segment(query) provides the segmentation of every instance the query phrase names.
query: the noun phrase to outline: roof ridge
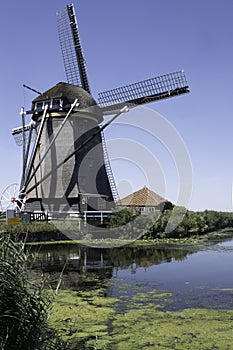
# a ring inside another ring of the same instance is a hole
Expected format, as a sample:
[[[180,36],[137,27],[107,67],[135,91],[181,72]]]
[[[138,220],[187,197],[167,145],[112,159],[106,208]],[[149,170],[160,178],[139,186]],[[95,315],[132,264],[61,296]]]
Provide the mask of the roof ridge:
[[[144,187],[132,193],[125,197],[120,200],[120,205],[133,206],[156,206],[164,202],[167,202],[167,199],[164,198],[158,194],[151,190],[145,186]]]

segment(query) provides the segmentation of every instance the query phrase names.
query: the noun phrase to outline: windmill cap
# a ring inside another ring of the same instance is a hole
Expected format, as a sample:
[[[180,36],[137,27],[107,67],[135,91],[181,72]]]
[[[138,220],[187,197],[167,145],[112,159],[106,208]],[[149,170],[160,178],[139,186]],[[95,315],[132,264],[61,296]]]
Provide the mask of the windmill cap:
[[[73,103],[75,99],[78,99],[78,104],[77,110],[83,110],[87,109],[87,112],[94,113],[100,123],[103,119],[101,110],[94,99],[87,91],[82,88],[78,86],[62,82],[60,82],[54,86],[40,95],[32,101],[32,111],[34,111],[36,103],[41,102],[48,100],[55,99],[61,99],[63,103],[63,109],[69,109],[71,104]],[[33,115],[33,119],[37,119],[38,112],[37,115]]]

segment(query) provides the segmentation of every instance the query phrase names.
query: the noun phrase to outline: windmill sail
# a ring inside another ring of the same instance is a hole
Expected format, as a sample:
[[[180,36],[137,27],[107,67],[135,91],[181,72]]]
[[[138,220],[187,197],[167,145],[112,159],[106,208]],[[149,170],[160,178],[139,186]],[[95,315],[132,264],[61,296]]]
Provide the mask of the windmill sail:
[[[35,125],[31,123],[26,125],[25,124],[24,128],[22,126],[12,129],[12,135],[14,138],[15,142],[17,146],[23,146],[23,129],[24,129],[25,137],[25,142],[27,143],[29,139],[29,143],[31,142],[31,138],[30,133],[35,130],[34,129]],[[34,133],[33,135],[32,134],[34,140]]]
[[[82,49],[78,28],[75,12],[73,4],[67,5],[66,9],[59,11],[57,14],[58,34],[65,68],[66,75],[68,83],[73,85],[77,85],[81,87],[85,90],[90,93],[90,89],[88,80],[87,76],[86,65]]]
[[[177,72],[171,73],[128,85],[107,91],[99,93],[98,101],[101,107],[104,114],[108,114],[115,110],[122,108],[126,103],[128,107],[145,104],[151,102],[175,96],[189,92],[189,88],[186,79],[185,75],[183,71],[179,71]]]

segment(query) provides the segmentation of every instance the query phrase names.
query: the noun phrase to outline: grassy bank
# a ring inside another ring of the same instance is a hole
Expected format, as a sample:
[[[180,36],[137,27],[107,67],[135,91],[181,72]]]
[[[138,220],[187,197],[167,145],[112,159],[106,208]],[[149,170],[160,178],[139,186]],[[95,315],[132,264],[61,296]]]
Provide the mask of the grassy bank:
[[[63,240],[67,240],[67,237],[54,226],[52,222],[41,222],[21,223],[17,225],[8,224],[4,221],[0,221],[0,236],[4,236],[6,233],[13,240],[17,241],[32,242],[56,241]]]
[[[208,241],[210,237],[220,239],[231,235],[233,230],[233,213],[210,211],[197,212],[189,211],[182,207],[177,207],[161,212],[153,212],[149,215],[138,215],[135,210],[123,209],[115,212],[107,223],[105,229],[97,228],[92,232],[81,232],[75,227],[79,227],[79,222],[71,219],[63,221],[58,221],[54,224],[51,222],[43,222],[21,223],[18,225],[9,225],[0,219],[0,233],[7,233],[14,239],[24,240],[32,242],[36,242],[70,240],[70,238],[78,237],[78,239],[82,239],[82,243],[87,244],[104,241],[114,241],[117,245],[121,240],[123,244],[137,240],[142,240],[157,243],[175,242],[195,244],[197,241],[200,242]],[[74,234],[78,231],[78,235]]]
[[[43,223],[35,222],[37,223],[23,224],[15,226],[5,224],[1,226],[0,223],[0,237],[7,235],[12,239],[16,241],[23,241],[33,245],[45,245],[49,244],[53,245],[60,244],[80,244],[95,247],[110,247],[126,245],[154,245],[191,246],[201,247],[228,240],[233,238],[233,227],[227,227],[223,229],[215,230],[209,232],[201,235],[194,234],[186,237],[176,238],[170,237],[157,237],[155,238],[151,237],[133,240],[121,239],[95,239],[94,235],[92,239],[72,240],[62,233],[57,230],[52,223]]]
[[[28,242],[29,245],[49,245],[76,244],[99,248],[111,248],[123,246],[154,246],[161,247],[159,246],[179,247],[183,247],[201,249],[211,245],[233,239],[233,228],[226,228],[216,231],[210,232],[207,234],[200,236],[194,235],[190,237],[184,238],[167,238],[145,239],[130,240],[112,239],[102,239],[80,240],[60,240],[40,241]]]

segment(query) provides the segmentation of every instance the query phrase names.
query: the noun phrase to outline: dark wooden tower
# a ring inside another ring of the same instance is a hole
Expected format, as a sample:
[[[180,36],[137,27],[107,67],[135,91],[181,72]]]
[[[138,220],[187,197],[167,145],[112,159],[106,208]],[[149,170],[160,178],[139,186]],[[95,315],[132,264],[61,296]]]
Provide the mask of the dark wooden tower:
[[[27,194],[26,209],[31,210],[36,208],[50,212],[71,211],[79,212],[88,211],[108,211],[114,209],[114,201],[106,170],[103,151],[101,132],[99,124],[103,122],[103,115],[100,108],[89,93],[80,87],[65,83],[59,83],[32,101],[32,119],[36,124],[35,131],[40,137],[37,143],[35,152],[27,170],[24,187]],[[70,159],[65,159],[74,152]],[[75,152],[79,147],[79,151]]]

